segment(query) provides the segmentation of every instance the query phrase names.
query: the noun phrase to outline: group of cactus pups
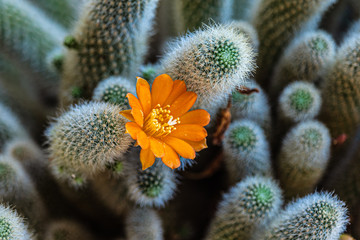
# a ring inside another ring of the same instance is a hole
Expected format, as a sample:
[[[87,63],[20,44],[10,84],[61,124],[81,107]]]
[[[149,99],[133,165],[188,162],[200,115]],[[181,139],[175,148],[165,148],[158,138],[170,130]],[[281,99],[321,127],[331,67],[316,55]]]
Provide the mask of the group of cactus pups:
[[[360,240],[360,0],[0,0],[0,240],[126,240],[309,240]],[[156,77],[163,74],[185,82],[187,90],[198,94],[193,109],[203,109],[210,113],[211,121],[207,128],[207,149],[200,151],[194,160],[181,158],[181,167],[170,169],[158,158],[150,168],[142,170],[139,154],[140,147],[134,147],[132,138],[125,130],[126,119],[119,113],[130,108],[127,93],[136,94],[137,76],[145,79],[151,84]]]

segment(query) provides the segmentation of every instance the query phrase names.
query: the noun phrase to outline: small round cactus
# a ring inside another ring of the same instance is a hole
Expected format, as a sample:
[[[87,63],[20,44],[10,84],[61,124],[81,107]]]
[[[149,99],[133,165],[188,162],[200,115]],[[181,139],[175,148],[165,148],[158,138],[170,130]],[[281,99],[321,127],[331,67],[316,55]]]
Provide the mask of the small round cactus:
[[[278,109],[279,109],[280,120],[284,121],[288,123],[294,123],[315,118],[319,114],[322,102],[320,93],[312,83],[302,82],[304,81],[300,81],[292,83],[286,87],[280,96]]]
[[[333,240],[339,240],[340,236],[344,231],[348,222],[347,215],[347,211],[344,203],[337,199],[338,198],[327,193],[314,193],[298,200],[288,205],[276,218],[271,221],[269,225],[262,226],[258,229],[256,234],[251,239],[255,240],[259,239],[268,240],[285,240],[300,239]]]
[[[310,82],[315,82],[317,79],[332,62],[335,57],[336,51],[336,45],[331,36],[323,31],[318,30],[304,33],[292,42],[285,51],[275,69],[271,84],[271,95],[275,97],[290,83],[294,81],[299,80]]]
[[[141,206],[160,207],[164,206],[166,202],[172,198],[177,184],[176,175],[173,171],[161,163],[162,162],[157,161],[153,166],[145,170],[141,170],[140,163],[138,162],[130,165],[124,170],[126,173],[126,178],[128,189],[128,195],[130,199]]]
[[[285,194],[288,198],[299,196],[303,196],[313,191],[317,183],[325,172],[329,160],[330,154],[331,140],[329,131],[322,123],[315,121],[308,121],[301,123],[292,129],[286,136],[283,141],[278,159],[278,173],[282,187],[283,187]]]
[[[88,231],[88,230],[78,223],[70,220],[59,220],[61,221],[57,221],[50,223],[50,224],[46,231],[45,238],[47,240],[78,240],[82,239],[91,240],[95,239]]]
[[[260,125],[264,130],[267,136],[271,135],[270,134],[271,128],[271,122],[270,107],[267,96],[265,92],[254,80],[247,80],[249,81],[243,85],[250,89],[255,89],[255,88],[259,90],[259,92],[254,92],[249,95],[241,93],[235,90],[232,94],[232,100],[231,113],[233,119],[241,119],[245,118],[253,121]]]
[[[126,121],[119,113],[123,108],[107,103],[92,102],[72,107],[69,111],[60,116],[50,127],[46,132],[49,143],[49,150],[52,166],[69,168],[73,171],[91,175],[105,168],[106,164],[113,162],[115,157],[121,157],[127,150],[131,142],[130,137],[125,132],[125,125]]]
[[[0,205],[0,239],[5,240],[30,240],[34,239],[33,234],[29,231],[27,226],[22,218],[18,215],[16,211],[10,208],[3,205]]]
[[[126,96],[129,92],[133,93],[133,89],[135,89],[135,87],[132,82],[125,78],[121,77],[111,77],[102,81],[101,81],[95,89],[93,95],[93,100],[100,101],[102,101],[112,103],[121,106],[126,109],[130,108],[127,97]]]
[[[283,202],[280,188],[274,181],[269,178],[255,176],[247,178],[231,188],[229,193],[225,194],[212,223],[208,235],[207,240],[227,240],[250,239],[255,228],[260,224],[268,224],[271,219],[280,211]]]
[[[139,208],[137,209],[133,209],[129,214],[126,219],[126,234],[128,240],[146,240],[144,239],[153,240],[163,240],[163,232],[161,220],[155,211],[150,209],[144,208]]]
[[[159,72],[159,65],[157,64],[147,64],[140,67],[140,71],[139,76],[143,78],[149,82],[150,83],[152,83],[155,78],[160,75]]]
[[[169,74],[174,79],[179,79],[184,80],[189,91],[194,91],[198,96],[197,102],[195,103],[194,108],[202,108],[213,114],[223,103],[227,101],[230,93],[237,87],[244,83],[248,76],[254,69],[253,59],[254,51],[249,40],[244,34],[240,34],[230,25],[221,26],[220,25],[200,30],[179,39],[169,46],[168,51],[162,61],[162,72]]]
[[[225,157],[225,161],[227,169],[228,170],[231,183],[237,182],[246,176],[259,175],[268,176],[272,176],[272,172],[269,146],[263,131],[257,124],[249,120],[234,121],[227,130],[225,134],[223,146]]]
[[[249,41],[252,45],[255,51],[257,52],[259,46],[259,42],[257,33],[253,26],[247,22],[243,21],[233,21],[231,24],[231,25],[235,30],[238,34],[242,34],[246,37],[247,37]]]

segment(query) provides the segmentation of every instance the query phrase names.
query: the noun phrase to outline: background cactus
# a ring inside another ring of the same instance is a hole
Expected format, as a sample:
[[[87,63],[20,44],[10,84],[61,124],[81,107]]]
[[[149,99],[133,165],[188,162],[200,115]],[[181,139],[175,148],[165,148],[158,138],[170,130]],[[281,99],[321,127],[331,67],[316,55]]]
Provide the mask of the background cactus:
[[[250,18],[253,8],[257,3],[260,0],[234,0],[233,5],[233,19],[246,20],[247,20]]]
[[[191,0],[180,0],[175,2],[174,6],[175,8],[175,20],[178,32],[182,32],[183,33],[189,30],[192,31],[198,28],[203,26],[204,22],[205,23],[209,24],[211,20],[217,23],[225,22],[229,20],[231,15],[232,7],[233,0],[208,0],[204,1],[198,0],[193,1]]]
[[[222,104],[226,101],[230,93],[244,82],[253,69],[253,50],[248,38],[243,35],[237,33],[235,29],[230,26],[217,26],[198,31],[180,39],[170,46],[162,61],[163,72],[169,74],[172,78],[185,80],[188,90],[193,91],[198,94],[197,104],[193,108],[203,108],[212,113]]]
[[[344,231],[348,221],[346,214],[346,210],[344,207],[344,203],[327,193],[315,193],[300,199],[288,205],[269,225],[261,230],[259,230],[259,235],[254,235],[254,239],[264,239],[268,240],[273,239],[291,239],[295,236],[300,239],[305,239],[334,240],[338,240],[340,236]]]
[[[252,19],[252,22],[258,32],[260,41],[259,52],[257,63],[259,67],[256,78],[262,86],[268,86],[269,82],[269,76],[272,72],[272,68],[279,59],[286,46],[295,36],[301,32],[315,29],[322,15],[330,5],[334,3],[337,0],[296,0],[292,1],[274,0],[263,0],[258,3]]]
[[[133,209],[127,217],[126,224],[126,231],[127,239],[132,240],[139,240],[143,239],[156,240],[160,240],[164,239],[163,236],[162,224],[160,218],[154,210],[143,208]]]
[[[322,93],[324,102],[321,115],[321,118],[328,127],[333,138],[343,134],[352,135],[360,122],[360,113],[358,107],[360,103],[359,90],[360,69],[356,66],[360,65],[359,59],[360,35],[355,33],[352,37],[347,39],[339,49],[334,63],[330,69],[323,75],[324,83],[322,87],[323,92]]]
[[[3,205],[0,205],[0,235],[1,239],[27,240],[31,240],[34,239],[32,233],[29,231],[27,226],[21,216],[18,215],[15,210],[13,210],[10,208]]]
[[[259,92],[255,92],[249,95],[242,94],[238,91],[233,91],[232,96],[232,101],[231,112],[233,119],[238,119],[245,118],[254,121],[262,127],[266,133],[266,135],[270,135],[271,123],[270,107],[266,93],[263,90],[254,80],[250,80],[243,85],[251,90],[255,88],[259,90]]]
[[[132,77],[137,73],[143,61],[147,48],[147,43],[152,26],[152,20],[154,16],[158,0],[148,0],[106,1],[98,0],[89,3],[80,19],[74,32],[74,38],[78,45],[78,49],[72,50],[66,55],[64,65],[64,73],[61,85],[61,99],[64,106],[78,100],[71,95],[74,88],[80,88],[83,92],[80,97],[90,98],[93,90],[101,80],[114,75],[121,75]]]
[[[209,233],[206,239],[211,240],[222,240],[249,239],[252,235],[258,224],[267,224],[280,210],[282,203],[282,195],[279,186],[272,180],[268,178],[258,177],[249,177],[231,188],[229,193],[225,194],[213,221],[210,227]]]
[[[89,232],[89,231],[80,224],[74,221],[68,220],[61,220],[50,223],[49,226],[46,231],[45,239],[48,240],[82,240],[89,239],[89,240],[96,239]]]
[[[234,121],[225,134],[224,143],[225,163],[230,176],[231,183],[237,182],[246,176],[260,175],[265,176],[272,176],[272,168],[270,158],[270,154],[269,145],[262,129],[254,122],[248,120]]]
[[[271,90],[272,96],[277,96],[288,83],[299,80],[310,82],[316,82],[320,75],[331,63],[335,57],[336,45],[334,41],[330,35],[323,31],[317,30],[319,31],[313,31],[307,32],[292,41],[292,43],[285,49],[284,53],[276,67],[271,82]]]
[[[312,192],[318,182],[325,172],[329,160],[331,139],[328,129],[322,124],[316,121],[308,121],[300,123],[292,129],[286,136],[283,141],[277,162],[279,179],[287,198],[291,198],[297,196],[301,197]]]

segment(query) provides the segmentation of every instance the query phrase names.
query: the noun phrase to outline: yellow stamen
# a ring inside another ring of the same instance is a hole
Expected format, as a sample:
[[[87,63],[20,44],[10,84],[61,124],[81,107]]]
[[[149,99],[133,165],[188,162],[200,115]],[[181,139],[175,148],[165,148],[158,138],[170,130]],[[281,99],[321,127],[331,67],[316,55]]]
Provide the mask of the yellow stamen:
[[[170,107],[169,105],[162,107],[158,104],[159,105],[155,106],[145,120],[143,131],[149,136],[158,137],[164,137],[166,136],[176,129],[175,125],[180,123],[180,122],[179,118],[174,119],[174,118],[171,114]]]

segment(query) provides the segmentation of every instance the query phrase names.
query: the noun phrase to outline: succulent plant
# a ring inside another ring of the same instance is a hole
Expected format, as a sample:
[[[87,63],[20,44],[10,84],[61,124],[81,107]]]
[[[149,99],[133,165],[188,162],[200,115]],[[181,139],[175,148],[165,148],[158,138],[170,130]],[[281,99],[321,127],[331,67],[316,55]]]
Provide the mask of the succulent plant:
[[[301,239],[335,240],[338,240],[345,229],[348,222],[347,215],[347,211],[343,203],[334,196],[328,193],[315,193],[299,199],[290,204],[275,218],[271,222],[268,226],[262,226],[254,236],[252,239],[276,240],[281,239],[288,240],[296,238]]]
[[[46,231],[45,239],[48,240],[83,240],[87,239],[90,240],[95,239],[90,232],[86,229],[80,224],[72,220],[59,220],[51,223],[49,225]]]
[[[6,240],[31,240],[36,238],[33,238],[33,234],[29,230],[26,224],[21,216],[19,216],[17,212],[9,207],[5,206],[2,203],[0,206],[0,238]]]
[[[263,131],[256,123],[246,119],[244,120],[239,120],[232,123],[225,134],[223,145],[224,153],[224,158],[229,175],[231,183],[235,183],[247,176],[261,175],[264,176],[272,176],[272,171],[269,146]]]
[[[279,179],[284,191],[284,195],[288,198],[297,197],[301,197],[313,192],[314,188],[325,172],[329,161],[330,155],[331,140],[329,131],[322,123],[315,121],[306,121],[298,124],[286,135],[283,141],[277,162]]]
[[[126,222],[126,234],[128,240],[160,240],[164,239],[163,234],[162,223],[160,218],[154,210],[145,208],[138,208],[132,210],[127,217]]]
[[[200,30],[179,39],[170,46],[162,61],[162,70],[174,79],[180,79],[184,81],[189,91],[194,91],[198,96],[197,102],[193,108],[203,108],[211,113],[217,110],[227,99],[230,93],[244,82],[253,69],[253,50],[248,38],[244,35],[237,32],[231,25],[219,26],[221,25]]]
[[[250,177],[245,179],[230,189],[230,191],[224,195],[223,199],[219,206],[214,219],[211,224],[209,232],[206,239],[211,240],[225,240],[248,239],[252,236],[253,232],[259,224],[268,224],[277,214],[280,211],[282,203],[282,196],[280,188],[272,179],[256,176],[254,177]]]

